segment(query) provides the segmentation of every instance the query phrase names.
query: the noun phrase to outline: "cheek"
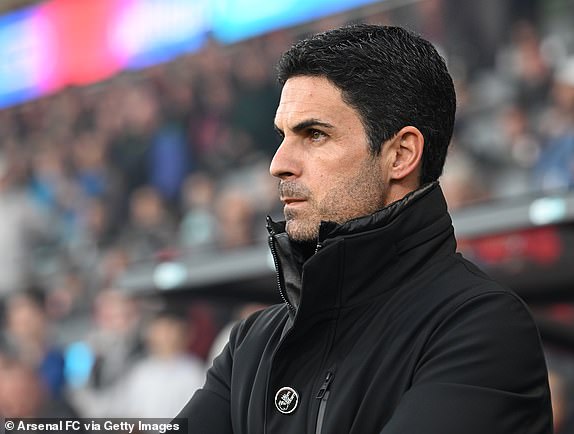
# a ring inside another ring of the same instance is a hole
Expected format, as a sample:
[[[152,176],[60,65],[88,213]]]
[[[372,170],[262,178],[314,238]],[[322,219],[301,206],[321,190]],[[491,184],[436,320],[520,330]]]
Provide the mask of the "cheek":
[[[335,193],[337,193],[332,190],[337,190],[338,187],[336,186],[340,184],[339,178],[341,173],[333,172],[329,174],[323,173],[319,174],[314,181],[312,186],[310,186],[312,193],[311,202],[315,204],[319,205],[327,198],[331,197]]]
[[[325,176],[321,178],[317,185],[317,192],[314,196],[314,203],[321,213],[328,213],[338,210],[343,204],[340,202],[348,202],[348,183],[350,178],[348,173],[341,173],[340,171],[334,173],[329,176]]]
[[[320,155],[306,155],[308,161],[313,161],[313,164],[307,167],[308,178],[304,182],[309,189],[312,195],[312,202],[319,205],[326,201],[329,201],[329,205],[337,207],[336,197],[341,196],[345,196],[350,184],[356,184],[357,178],[365,179],[365,171],[372,172],[373,168],[371,164],[368,160],[366,145],[360,144],[361,148],[352,152],[347,148],[343,153],[335,151],[326,157],[322,154]],[[358,147],[360,145],[349,143],[344,146]]]

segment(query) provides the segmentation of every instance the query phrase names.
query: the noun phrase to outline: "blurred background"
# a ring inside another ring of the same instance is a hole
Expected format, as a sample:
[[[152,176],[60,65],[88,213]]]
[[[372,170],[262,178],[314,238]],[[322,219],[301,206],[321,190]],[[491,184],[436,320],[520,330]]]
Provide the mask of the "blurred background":
[[[273,267],[266,246],[265,215],[282,218],[276,183],[268,173],[268,165],[278,143],[272,124],[280,90],[275,81],[274,66],[281,52],[303,36],[349,23],[363,22],[404,26],[431,40],[446,58],[457,87],[458,109],[454,136],[442,181],[463,253],[525,298],[539,324],[550,367],[557,433],[574,433],[574,83],[574,0],[292,0],[286,3],[251,0],[13,0],[0,3],[0,296],[2,328],[0,347],[0,414],[6,416],[173,417],[202,382],[204,374],[235,321],[277,300]]]

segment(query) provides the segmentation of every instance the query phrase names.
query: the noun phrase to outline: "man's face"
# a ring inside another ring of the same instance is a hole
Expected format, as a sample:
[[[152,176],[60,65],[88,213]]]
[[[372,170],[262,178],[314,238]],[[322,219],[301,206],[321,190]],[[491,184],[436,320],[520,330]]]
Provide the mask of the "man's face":
[[[387,193],[380,157],[370,155],[366,133],[356,110],[343,101],[340,90],[324,77],[297,76],[287,80],[283,88],[275,120],[275,126],[284,138],[271,163],[270,173],[280,179],[280,197],[283,203],[288,235],[295,240],[312,240],[317,238],[320,221],[345,222],[353,218],[370,214],[384,206]]]

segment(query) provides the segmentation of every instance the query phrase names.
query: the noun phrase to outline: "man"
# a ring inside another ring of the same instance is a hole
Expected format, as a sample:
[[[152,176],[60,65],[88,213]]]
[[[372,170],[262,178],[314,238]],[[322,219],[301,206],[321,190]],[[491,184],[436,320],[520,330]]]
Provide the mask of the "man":
[[[278,178],[286,222],[268,221],[270,246],[277,268],[278,286],[285,303],[256,313],[235,327],[225,348],[208,373],[205,386],[195,394],[179,416],[188,417],[192,433],[277,434],[283,433],[424,434],[551,434],[552,426],[546,367],[537,330],[522,300],[497,284],[458,254],[449,215],[438,183],[453,128],[455,105],[454,86],[442,59],[430,43],[400,28],[362,25],[334,30],[295,44],[279,61],[279,81],[284,85],[274,124],[282,138],[269,171]]]

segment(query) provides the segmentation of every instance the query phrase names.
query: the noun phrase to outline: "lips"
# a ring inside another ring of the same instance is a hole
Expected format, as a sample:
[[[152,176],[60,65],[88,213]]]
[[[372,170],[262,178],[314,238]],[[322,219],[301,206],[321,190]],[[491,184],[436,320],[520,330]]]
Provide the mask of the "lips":
[[[299,203],[306,202],[308,197],[310,197],[310,193],[308,189],[301,184],[297,183],[293,181],[281,181],[279,184],[279,196],[281,201],[286,205],[294,205]]]
[[[289,205],[296,203],[299,203],[305,201],[305,199],[299,198],[281,198],[281,200],[284,204]]]

